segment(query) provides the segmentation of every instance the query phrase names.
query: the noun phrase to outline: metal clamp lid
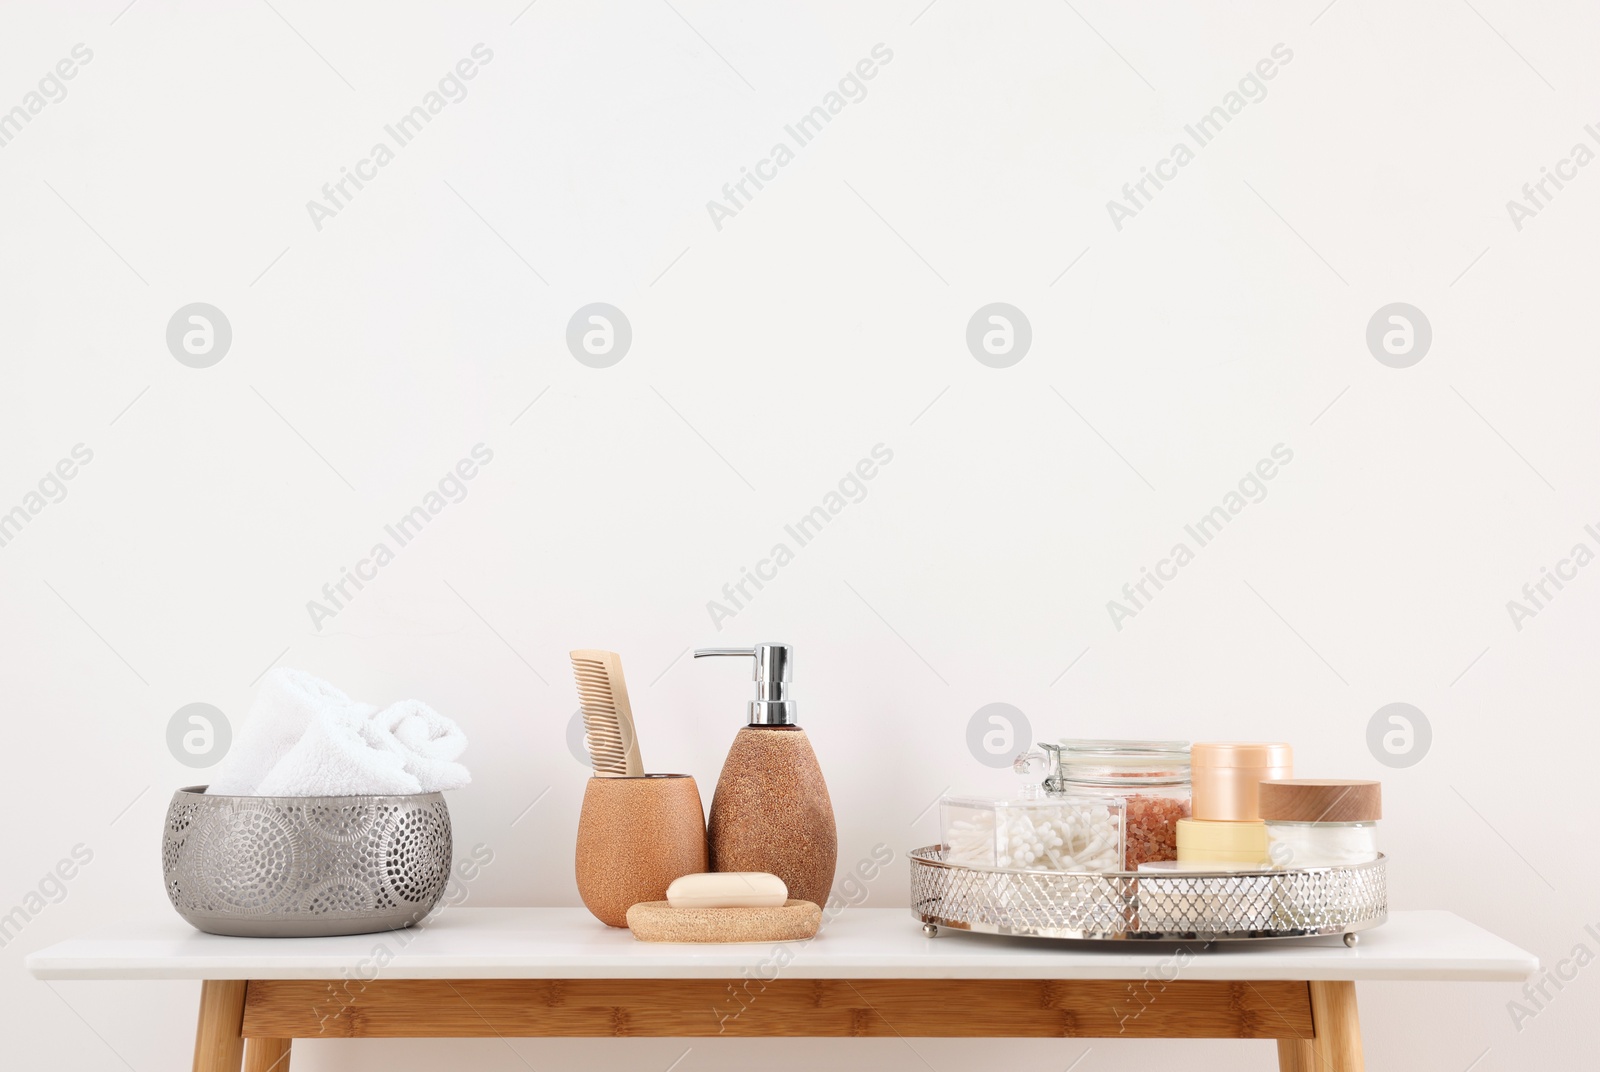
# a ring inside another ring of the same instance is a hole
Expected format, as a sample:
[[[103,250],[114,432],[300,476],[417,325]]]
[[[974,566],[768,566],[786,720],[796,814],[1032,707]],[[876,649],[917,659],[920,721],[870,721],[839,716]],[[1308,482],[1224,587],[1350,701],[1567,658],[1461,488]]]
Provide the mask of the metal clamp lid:
[[[719,648],[697,649],[694,653],[695,658],[710,656],[738,656],[753,657],[755,661],[753,677],[757,686],[757,698],[749,703],[749,725],[776,726],[795,725],[795,702],[788,698],[788,687],[792,677],[792,647],[786,644],[770,643],[759,643],[749,648]]]

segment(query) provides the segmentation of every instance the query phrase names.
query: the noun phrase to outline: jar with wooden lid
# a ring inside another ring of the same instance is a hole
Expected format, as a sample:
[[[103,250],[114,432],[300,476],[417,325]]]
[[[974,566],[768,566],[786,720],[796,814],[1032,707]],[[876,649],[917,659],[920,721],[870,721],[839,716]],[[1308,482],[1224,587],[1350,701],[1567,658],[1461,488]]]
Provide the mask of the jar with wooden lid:
[[[1275,868],[1328,867],[1368,862],[1378,857],[1377,823],[1381,816],[1381,783],[1367,780],[1290,779],[1260,784],[1259,808],[1267,830],[1268,854]]]

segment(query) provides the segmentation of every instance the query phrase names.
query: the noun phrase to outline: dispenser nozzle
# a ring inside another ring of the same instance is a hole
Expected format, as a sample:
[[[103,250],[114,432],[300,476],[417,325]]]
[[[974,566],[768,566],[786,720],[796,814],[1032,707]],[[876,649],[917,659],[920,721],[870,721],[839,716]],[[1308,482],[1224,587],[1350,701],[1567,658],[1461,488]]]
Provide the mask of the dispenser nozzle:
[[[695,658],[710,656],[738,656],[753,657],[755,661],[753,677],[757,686],[757,698],[749,703],[749,724],[771,726],[794,725],[796,703],[788,698],[788,684],[792,678],[792,647],[786,644],[770,643],[759,643],[749,648],[717,648],[697,649],[694,653]]]

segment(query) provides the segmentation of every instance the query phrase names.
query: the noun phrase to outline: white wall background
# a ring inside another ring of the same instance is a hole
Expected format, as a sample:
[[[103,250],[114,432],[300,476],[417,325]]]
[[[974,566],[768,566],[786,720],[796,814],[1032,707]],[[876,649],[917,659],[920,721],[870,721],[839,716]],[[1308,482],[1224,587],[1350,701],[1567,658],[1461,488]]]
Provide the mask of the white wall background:
[[[0,152],[0,509],[11,509],[79,442],[94,458],[0,553],[7,775],[0,903],[16,904],[79,842],[94,859],[0,954],[6,1068],[151,1070],[188,1062],[195,986],[33,982],[21,967],[27,952],[133,913],[165,913],[156,842],[170,789],[204,778],[168,753],[167,720],[198,700],[240,719],[268,665],[302,666],[371,701],[419,695],[466,724],[476,782],[451,800],[459,845],[494,849],[471,904],[576,904],[570,852],[584,772],[567,748],[569,647],[606,646],[625,654],[649,766],[696,773],[708,795],[748,697],[743,672],[682,658],[689,645],[777,639],[797,645],[799,702],[839,808],[842,863],[935,840],[929,804],[945,787],[999,788],[1010,780],[968,754],[968,719],[987,702],[1016,704],[1036,735],[1292,739],[1304,773],[1384,778],[1394,907],[1453,909],[1554,961],[1596,941],[1593,757],[1600,567],[1585,570],[1518,631],[1505,605],[1600,522],[1592,300],[1600,167],[1588,166],[1518,231],[1505,206],[1600,122],[1599,15],[1585,5],[1485,0],[1126,6],[1101,2],[706,3],[350,5],[117,1],[6,6],[0,38],[0,110],[16,104],[80,42],[94,57]],[[1362,987],[1373,1067],[1513,1070],[1588,1063],[1600,968],[1588,969],[1518,1031],[1511,985]],[[679,1069],[1066,1067],[1088,1042],[697,1042]],[[299,1043],[296,1069],[667,1068],[680,1042]],[[852,506],[719,633],[705,606],[879,442],[894,456]],[[335,619],[314,630],[305,606],[480,441],[494,462]],[[1294,462],[1136,618],[1115,629],[1105,605],[1280,442]],[[494,56],[454,103],[319,232],[305,206],[481,41]],[[1104,207],[1280,42],[1293,62],[1120,233]],[[894,57],[843,112],[720,232],[704,207],[881,41]],[[1271,1045],[1095,1042],[1082,1072],[1179,1059],[1198,1069],[1272,1066]],[[634,343],[614,368],[585,368],[564,346],[568,317],[595,300],[626,311]],[[1025,311],[1034,342],[1013,368],[980,365],[963,341],[973,311],[1000,300]],[[1434,342],[1413,368],[1380,365],[1364,342],[1368,318],[1391,301],[1424,311]],[[1417,705],[1435,735],[1423,762],[1391,769],[1368,752],[1368,720],[1390,701]],[[234,341],[213,368],[186,368],[166,348],[166,322],[191,301],[223,310]],[[897,861],[867,903],[904,905],[906,874]]]

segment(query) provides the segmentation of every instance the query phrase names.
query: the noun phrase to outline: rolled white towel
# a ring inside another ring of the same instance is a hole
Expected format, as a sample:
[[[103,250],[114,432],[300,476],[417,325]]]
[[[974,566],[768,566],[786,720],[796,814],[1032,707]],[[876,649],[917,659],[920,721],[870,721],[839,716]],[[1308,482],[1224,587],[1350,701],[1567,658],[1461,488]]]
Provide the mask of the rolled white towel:
[[[423,793],[460,788],[470,783],[470,774],[464,765],[455,761],[467,747],[467,739],[458,724],[417,700],[405,700],[373,713],[367,718],[364,735],[375,750],[394,751],[402,756],[405,771],[417,779]]]
[[[277,762],[256,787],[255,796],[326,796],[384,794],[412,794],[424,791],[418,779],[405,769],[405,755],[394,749],[374,747],[365,731],[372,708],[368,705],[352,705],[343,709],[325,711],[315,717],[300,740]]]
[[[471,782],[466,767],[455,761],[467,745],[466,738],[457,724],[418,701],[404,701],[381,710],[372,705],[358,703],[334,686],[301,671],[277,668],[268,673],[228,755],[217,767],[207,792],[219,795],[318,796],[410,794],[456,788]]]
[[[350,697],[332,685],[303,671],[276,667],[265,675],[248,716],[224,759],[218,764],[210,780],[209,792],[221,795],[258,795],[263,792],[258,787],[268,774],[297,744],[316,720],[324,715],[350,709],[354,705]]]

